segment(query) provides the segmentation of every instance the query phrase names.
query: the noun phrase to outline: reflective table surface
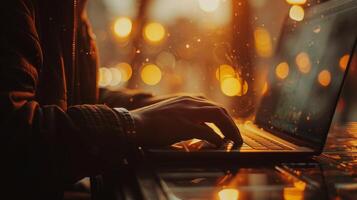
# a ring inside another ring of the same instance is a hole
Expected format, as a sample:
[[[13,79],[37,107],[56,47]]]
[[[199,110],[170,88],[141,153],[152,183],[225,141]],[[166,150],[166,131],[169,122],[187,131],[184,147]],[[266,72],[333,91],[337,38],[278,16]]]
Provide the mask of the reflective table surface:
[[[208,199],[232,200],[241,199],[329,199],[357,199],[357,123],[351,123],[346,126],[335,126],[331,131],[323,154],[309,162],[287,163],[272,166],[236,167],[234,166],[220,169],[207,167],[208,168],[187,168],[181,169],[169,168],[157,169],[157,173],[162,186],[169,199],[191,199],[189,200]]]
[[[317,199],[357,199],[357,123],[349,123],[344,126],[332,126],[323,154],[305,162],[270,164],[256,164],[253,166],[236,164],[220,166],[215,165],[197,166],[183,165],[185,166],[157,166],[153,168],[154,176],[147,176],[145,170],[140,172],[135,171],[130,172],[123,170],[115,176],[111,175],[107,180],[111,189],[116,191],[115,196],[112,190],[111,199],[156,199],[185,200],[227,200],[250,199],[254,200],[263,199],[284,199],[288,200]],[[131,167],[125,168],[130,171]],[[129,182],[134,185],[128,186]],[[134,176],[136,180],[131,180]]]

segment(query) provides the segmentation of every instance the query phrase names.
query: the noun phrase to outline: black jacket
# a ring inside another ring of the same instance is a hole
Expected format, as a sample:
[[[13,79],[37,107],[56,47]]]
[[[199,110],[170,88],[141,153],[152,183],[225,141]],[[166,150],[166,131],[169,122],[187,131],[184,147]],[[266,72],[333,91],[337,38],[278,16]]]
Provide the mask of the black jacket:
[[[98,103],[97,78],[97,63],[96,50],[86,16],[84,8],[86,2],[81,0],[6,0],[1,2],[0,15],[1,24],[0,41],[0,104],[1,168],[6,178],[2,181],[8,186],[0,188],[7,194],[11,193],[13,200],[24,196],[28,199],[61,199],[64,185],[75,181],[83,177],[99,173],[107,168],[113,167],[125,154],[124,124],[121,120],[121,114],[104,105],[92,105]]]

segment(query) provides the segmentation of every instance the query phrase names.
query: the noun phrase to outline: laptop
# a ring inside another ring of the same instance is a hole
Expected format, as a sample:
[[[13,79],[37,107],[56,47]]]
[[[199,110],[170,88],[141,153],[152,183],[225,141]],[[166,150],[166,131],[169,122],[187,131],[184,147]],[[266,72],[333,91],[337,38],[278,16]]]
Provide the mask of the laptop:
[[[230,141],[218,148],[212,148],[190,149],[190,144],[179,143],[169,148],[145,149],[139,148],[141,152],[147,157],[157,160],[198,160],[227,159],[262,160],[281,159],[285,160],[310,157],[321,153],[323,149],[332,121],[344,80],[348,71],[348,67],[356,45],[357,31],[357,0],[333,0],[306,9],[304,21],[298,22],[286,18],[277,49],[267,77],[267,90],[259,104],[254,121],[242,124],[237,123],[244,142],[242,146],[237,147]]]

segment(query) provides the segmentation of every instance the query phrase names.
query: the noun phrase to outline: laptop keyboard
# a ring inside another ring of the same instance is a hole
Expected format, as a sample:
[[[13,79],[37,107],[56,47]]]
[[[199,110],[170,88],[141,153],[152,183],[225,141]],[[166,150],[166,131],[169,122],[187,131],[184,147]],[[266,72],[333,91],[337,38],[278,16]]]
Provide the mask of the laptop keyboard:
[[[251,148],[257,150],[289,150],[291,149],[287,147],[279,144],[280,143],[274,142],[274,141],[251,132],[245,132],[241,134],[244,142],[241,148],[242,149],[249,149]]]
[[[240,147],[235,146],[233,141],[229,140],[225,141],[222,146],[218,147],[218,148],[211,144],[203,140],[194,139],[180,142],[172,145],[169,147],[179,151],[191,152],[198,151],[205,149],[214,149],[228,151],[228,152],[234,150],[253,150],[251,149],[258,150],[290,150],[290,148],[280,144],[274,141],[264,137],[252,132],[242,132],[241,135],[243,139],[243,143]]]

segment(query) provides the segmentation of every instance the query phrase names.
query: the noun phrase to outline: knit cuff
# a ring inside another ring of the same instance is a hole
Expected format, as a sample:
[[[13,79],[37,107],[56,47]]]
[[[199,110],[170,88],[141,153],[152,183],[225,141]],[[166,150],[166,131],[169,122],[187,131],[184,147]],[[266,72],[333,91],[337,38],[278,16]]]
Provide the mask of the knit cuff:
[[[133,118],[128,110],[124,108],[113,108],[113,109],[121,120],[122,124],[123,122],[124,132],[126,137],[128,141],[133,142],[136,135],[136,131],[135,122]]]
[[[124,124],[116,112],[107,106],[105,105],[79,105],[68,108],[68,113],[75,118],[76,125],[80,128],[80,132],[82,133],[84,138],[88,140],[90,153],[110,165],[121,162],[121,158],[125,156],[127,149]]]

